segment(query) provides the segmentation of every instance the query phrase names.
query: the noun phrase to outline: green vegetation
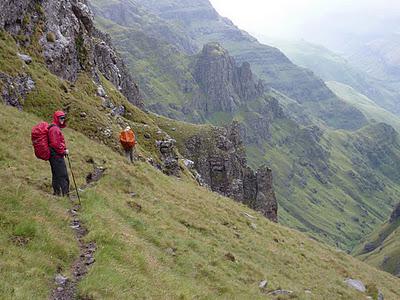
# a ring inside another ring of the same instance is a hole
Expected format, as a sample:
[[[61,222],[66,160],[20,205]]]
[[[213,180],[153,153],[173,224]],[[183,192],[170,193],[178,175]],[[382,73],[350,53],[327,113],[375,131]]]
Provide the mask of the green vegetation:
[[[361,94],[354,89],[350,86],[333,81],[327,82],[327,84],[332,91],[343,100],[362,111],[367,118],[372,122],[384,122],[394,127],[396,131],[400,132],[400,118],[387,110],[386,110],[378,105],[373,101],[364,95]]]
[[[140,84],[141,89],[144,94],[148,104],[154,104],[163,105],[162,109],[174,114],[179,114],[168,104],[182,105],[192,99],[198,88],[195,83],[189,70],[188,66],[190,62],[189,57],[178,50],[177,47],[170,44],[160,37],[168,38],[171,34],[168,25],[155,17],[151,16],[140,10],[140,20],[133,18],[126,18],[122,24],[97,16],[96,21],[97,26],[110,34],[116,47],[123,56],[128,66],[135,78]],[[94,1],[93,6],[99,10],[106,10],[108,6],[112,7],[113,3],[104,3],[100,1]],[[173,32],[172,35],[176,35],[177,42],[179,39],[179,33]],[[131,8],[125,3],[127,11]],[[182,115],[177,115],[177,117],[182,117]]]
[[[1,104],[0,115],[0,258],[0,299],[46,299],[53,288],[55,274],[60,270],[67,275],[78,254],[78,247],[67,210],[72,205],[68,199],[51,196],[50,169],[48,163],[35,159],[30,142],[30,129],[41,120],[49,121],[54,110],[63,109],[68,112],[69,129],[64,129],[78,185],[82,186],[88,173],[92,171],[92,160],[106,168],[104,177],[82,193],[81,218],[90,232],[84,240],[96,242],[95,263],[78,287],[80,297],[99,299],[190,299],[194,298],[209,299],[263,299],[268,298],[258,287],[259,281],[266,279],[270,282],[266,291],[282,288],[294,291],[292,298],[307,299],[364,299],[365,295],[348,287],[343,281],[348,277],[357,278],[380,289],[388,300],[400,298],[400,291],[397,279],[329,247],[318,243],[301,233],[270,222],[259,214],[232,200],[220,196],[196,185],[190,176],[168,177],[145,162],[138,162],[134,165],[128,164],[118,152],[117,134],[123,125],[130,124],[138,135],[138,152],[144,159],[158,156],[155,146],[155,139],[164,136],[158,132],[160,126],[181,143],[194,132],[206,132],[210,126],[195,126],[144,113],[132,105],[108,82],[102,77],[102,83],[112,103],[126,107],[125,117],[113,117],[96,94],[96,86],[87,74],[81,73],[76,83],[71,84],[52,75],[34,54],[31,65],[22,65],[16,54],[19,49],[11,38],[5,35],[0,48],[0,71],[12,75],[28,73],[36,83],[35,89],[28,95],[23,112]],[[292,129],[292,124],[284,123],[281,128]],[[283,137],[285,133],[276,133],[275,138]],[[112,134],[104,134],[104,129],[110,129]],[[286,161],[282,154],[280,162]],[[255,216],[251,219],[245,213]]]
[[[85,46],[85,42],[83,36],[81,35],[79,35],[75,42],[78,53],[78,58],[81,66],[85,69],[86,66],[87,68],[88,52]]]
[[[358,247],[354,249],[353,254],[362,260],[371,265],[398,276],[400,275],[399,263],[400,261],[400,236],[399,232],[400,224],[400,219],[392,223],[387,222],[380,227],[362,241]]]
[[[143,24],[133,26],[133,20],[120,20],[119,25],[114,22],[98,17],[97,22],[105,30],[110,33],[122,54],[127,60],[130,68],[144,90],[147,103],[158,104],[162,107],[154,110],[172,118],[183,120],[209,123],[215,125],[225,125],[234,120],[240,121],[248,134],[246,145],[249,162],[255,168],[266,163],[273,169],[275,186],[280,206],[280,222],[293,228],[309,233],[315,238],[346,250],[350,251],[364,235],[369,233],[385,220],[400,190],[398,185],[379,171],[375,171],[362,149],[356,149],[353,145],[358,138],[359,132],[352,134],[333,130],[326,127],[357,129],[365,124],[366,119],[349,103],[332,98],[309,102],[301,104],[276,91],[270,91],[265,99],[258,99],[243,106],[235,113],[216,112],[207,117],[192,114],[184,115],[179,111],[194,99],[193,93],[183,93],[179,86],[183,82],[193,88],[192,80],[184,74],[190,74],[189,58],[181,52],[172,50],[177,46],[160,39],[153,31],[145,32]],[[309,82],[294,82],[295,78],[299,78],[299,69],[288,66],[289,62],[282,64],[282,55],[275,49],[254,44],[251,40],[232,42],[229,37],[217,33],[215,39],[223,42],[241,61],[246,60],[257,50],[257,57],[272,60],[261,64],[277,72],[277,78],[267,78],[267,83],[291,82],[291,86],[296,85],[296,90],[310,90],[314,93],[313,97],[318,98],[319,88],[308,86]],[[313,138],[312,128],[303,128],[288,118],[281,119],[261,114],[263,110],[272,110],[277,107],[270,104],[274,100],[280,102],[296,121],[317,124],[324,129],[320,138]],[[185,131],[172,121],[158,118],[161,122],[159,126],[172,136],[177,136],[178,146],[183,150]],[[148,18],[152,18],[153,22],[161,22],[155,16],[151,17],[141,11],[141,22],[150,22]],[[387,188],[370,192],[370,186],[376,186],[377,179]],[[207,28],[220,29],[221,23],[212,21]],[[259,127],[258,131],[254,129],[254,120],[266,120]],[[190,25],[191,31],[206,25],[202,22]],[[253,69],[260,74],[266,71],[256,63]],[[179,6],[177,2],[172,3],[164,1],[156,6],[168,5]],[[371,140],[366,141],[361,148],[368,151]],[[103,4],[95,2],[100,12],[104,9]],[[307,80],[311,80],[313,75],[303,74]],[[215,38],[207,34],[204,39],[211,40]],[[369,212],[360,217],[360,212],[365,210]],[[342,145],[350,144],[351,148]],[[207,40],[199,40],[199,44]],[[352,170],[356,176],[352,178]],[[369,179],[363,180],[366,175]]]
[[[75,170],[79,185],[83,185],[83,179],[92,166],[85,161],[90,157],[97,161],[105,161],[106,173],[104,178],[82,194],[83,205],[82,218],[91,233],[84,239],[97,242],[96,261],[85,279],[79,286],[79,294],[83,297],[107,299],[126,298],[229,298],[233,297],[259,299],[265,298],[257,286],[261,280],[268,279],[270,290],[281,288],[293,290],[297,298],[306,299],[305,289],[311,290],[313,299],[364,299],[365,296],[348,287],[343,280],[348,277],[357,278],[368,284],[374,284],[385,293],[386,300],[400,297],[397,279],[376,270],[346,255],[309,239],[302,234],[271,223],[258,214],[242,205],[196,186],[190,181],[167,177],[146,163],[139,163],[134,166],[127,164],[119,154],[71,129],[65,131],[74,165],[80,167]],[[50,196],[49,166],[45,162],[35,159],[30,145],[20,148],[29,140],[30,128],[40,120],[31,114],[19,112],[14,108],[3,107],[0,111],[0,128],[3,133],[0,140],[1,166],[1,221],[0,242],[1,269],[0,298],[28,299],[43,299],[49,295],[57,268],[61,268],[66,274],[77,253],[77,248],[67,214],[68,200]],[[131,209],[130,202],[141,206],[141,211]],[[248,219],[243,212],[256,216],[255,220]],[[229,253],[235,258],[234,263],[225,257]],[[256,230],[249,226],[251,222],[256,224]],[[137,193],[135,199],[130,196],[131,192]]]
[[[53,43],[56,41],[56,37],[54,33],[52,32],[48,32],[46,36],[47,41]]]

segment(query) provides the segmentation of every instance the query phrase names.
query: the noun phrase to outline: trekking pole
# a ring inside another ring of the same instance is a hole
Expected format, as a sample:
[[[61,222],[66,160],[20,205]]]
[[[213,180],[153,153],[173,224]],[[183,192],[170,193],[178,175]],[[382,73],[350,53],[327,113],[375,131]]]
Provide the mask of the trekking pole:
[[[81,202],[80,197],[76,183],[74,175],[72,168],[71,162],[68,154],[67,156],[67,160],[68,158],[69,165],[73,180],[75,188],[79,202],[80,207],[81,206]]]

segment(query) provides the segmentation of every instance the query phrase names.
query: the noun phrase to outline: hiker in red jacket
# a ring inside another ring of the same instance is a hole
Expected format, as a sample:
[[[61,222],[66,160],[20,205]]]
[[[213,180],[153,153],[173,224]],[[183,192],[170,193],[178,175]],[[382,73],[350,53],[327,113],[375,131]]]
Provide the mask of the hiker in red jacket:
[[[65,141],[64,137],[61,131],[61,129],[66,127],[66,116],[64,112],[60,111],[56,111],[53,116],[53,122],[50,126],[48,135],[49,139],[49,145],[51,154],[49,159],[51,167],[52,175],[52,184],[54,192],[54,195],[61,196],[65,196],[69,194],[69,179],[64,157],[68,155],[68,149],[66,148]]]

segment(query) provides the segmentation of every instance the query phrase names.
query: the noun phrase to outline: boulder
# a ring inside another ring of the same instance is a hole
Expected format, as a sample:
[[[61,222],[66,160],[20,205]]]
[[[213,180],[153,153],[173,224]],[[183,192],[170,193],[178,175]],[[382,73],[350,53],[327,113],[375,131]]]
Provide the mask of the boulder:
[[[61,274],[57,274],[55,278],[55,283],[60,286],[66,285],[65,284],[67,281],[69,279]]]
[[[389,222],[391,223],[395,223],[396,221],[400,219],[400,202],[395,208],[391,215]]]
[[[264,280],[259,283],[259,288],[262,289],[266,289],[268,286],[268,281],[266,280]]]
[[[17,53],[18,57],[27,64],[30,64],[32,62],[32,58],[29,55]]]
[[[345,280],[345,281],[349,287],[351,287],[361,292],[366,292],[366,288],[362,281],[349,278]]]
[[[101,85],[99,86],[98,86],[97,90],[97,94],[98,96],[103,98],[106,97],[106,93],[103,87]]]

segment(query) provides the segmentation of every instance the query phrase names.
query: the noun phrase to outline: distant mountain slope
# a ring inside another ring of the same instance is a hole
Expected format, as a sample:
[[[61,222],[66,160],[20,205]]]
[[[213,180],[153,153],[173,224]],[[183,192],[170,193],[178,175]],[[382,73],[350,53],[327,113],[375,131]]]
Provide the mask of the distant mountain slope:
[[[275,39],[265,37],[261,40],[279,48],[295,63],[311,70],[325,81],[336,81],[350,86],[359,92],[367,96],[377,104],[390,112],[398,114],[400,111],[400,95],[397,86],[392,86],[391,81],[384,76],[381,78],[374,75],[372,66],[369,71],[366,69],[368,65],[374,63],[379,66],[381,59],[373,56],[365,57],[361,54],[356,54],[346,59],[342,56],[331,51],[325,47],[302,41],[291,41]],[[369,62],[366,60],[374,60]]]
[[[397,33],[393,34],[387,34],[377,38],[372,38],[367,42],[359,46],[349,58],[356,66],[371,76],[379,80],[399,84],[400,74],[400,52],[399,48],[400,44],[400,34]]]
[[[299,102],[324,100],[333,96],[331,92],[325,87],[322,81],[315,77],[309,72],[292,64],[278,49],[257,43],[257,40],[245,32],[236,27],[229,19],[223,18],[217,13],[208,0],[184,1],[165,0],[161,1],[149,1],[137,1],[145,7],[162,18],[183,26],[197,42],[200,46],[209,42],[219,42],[237,59],[239,63],[246,61],[252,65],[255,72],[270,86]],[[303,86],[309,86],[309,89]],[[295,84],[296,88],[292,88]]]
[[[239,63],[248,62],[256,74],[265,82],[266,86],[276,90],[300,103],[309,113],[324,121],[329,126],[337,128],[346,128],[343,122],[337,122],[341,115],[351,115],[356,112],[340,101],[335,96],[326,86],[322,80],[317,77],[310,71],[295,65],[278,49],[261,44],[253,37],[238,28],[228,19],[222,17],[217,13],[208,0],[186,1],[179,1],[169,0],[155,1],[139,0],[138,2],[150,11],[163,19],[176,24],[185,29],[187,33],[195,39],[199,46],[209,42],[218,42],[231,53]],[[341,108],[340,112],[330,109],[333,105]]]
[[[356,107],[371,121],[384,122],[393,126],[400,133],[400,117],[390,112],[379,106],[373,101],[366,96],[360,93],[350,86],[334,81],[330,81],[326,83],[330,89],[339,97],[343,100]]]

